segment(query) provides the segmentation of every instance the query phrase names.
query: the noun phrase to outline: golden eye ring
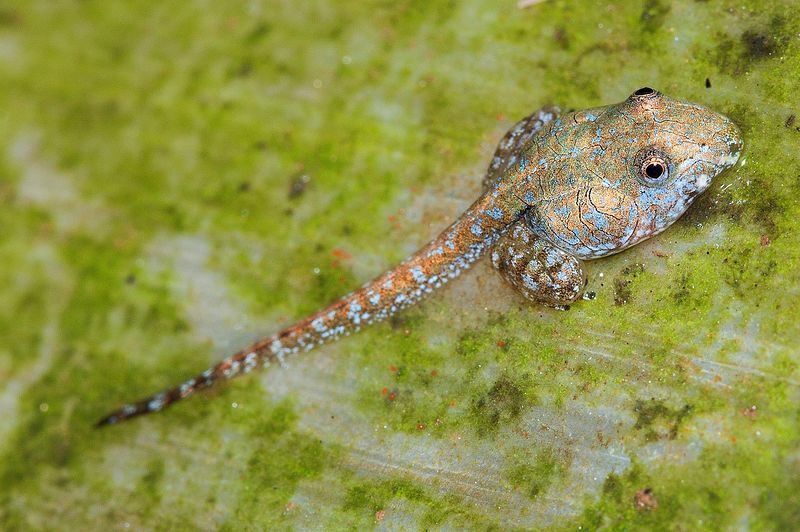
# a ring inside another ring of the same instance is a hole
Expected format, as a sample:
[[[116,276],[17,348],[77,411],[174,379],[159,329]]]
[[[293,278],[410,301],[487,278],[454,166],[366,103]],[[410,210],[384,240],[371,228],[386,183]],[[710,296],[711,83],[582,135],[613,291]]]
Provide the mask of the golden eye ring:
[[[667,163],[660,157],[656,156],[652,156],[643,161],[640,170],[643,178],[652,181],[659,181],[667,172],[668,174]]]
[[[671,171],[671,163],[669,159],[661,150],[654,148],[649,148],[640,152],[636,158],[635,170],[636,176],[643,184],[651,186],[658,186],[663,184],[669,180]]]

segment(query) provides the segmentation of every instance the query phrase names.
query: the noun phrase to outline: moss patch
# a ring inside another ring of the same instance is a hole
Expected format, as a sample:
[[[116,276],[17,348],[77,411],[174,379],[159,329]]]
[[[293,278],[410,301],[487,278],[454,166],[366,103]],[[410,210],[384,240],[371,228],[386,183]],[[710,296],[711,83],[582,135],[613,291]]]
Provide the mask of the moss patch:
[[[505,474],[506,478],[513,488],[522,491],[531,499],[535,499],[543,493],[555,480],[564,475],[570,464],[570,461],[553,449],[547,448],[538,451],[532,458],[530,449],[517,449],[508,458],[509,465]]]
[[[797,2],[632,0],[600,6],[548,1],[520,11],[513,3],[411,2],[202,3],[167,2],[145,11],[123,3],[18,1],[0,10],[0,261],[0,400],[8,412],[0,426],[0,529],[121,528],[364,527],[368,526],[530,528],[535,526],[644,529],[722,527],[791,528],[797,521],[800,362],[798,358],[800,174],[796,104],[800,57]],[[482,267],[419,308],[295,362],[309,368],[293,385],[250,377],[181,404],[159,416],[100,432],[89,427],[108,408],[193,375],[245,334],[243,318],[213,339],[176,288],[187,273],[164,259],[157,244],[189,237],[209,244],[208,262],[226,308],[276,327],[311,312],[406,257],[473,199],[494,143],[515,120],[546,103],[578,108],[618,101],[645,84],[727,114],[741,126],[747,141],[740,165],[722,177],[675,226],[651,242],[587,266],[593,299],[559,312],[528,306]],[[647,488],[659,505],[643,511],[634,501]],[[423,463],[439,469],[429,476],[409,474]],[[445,481],[469,473],[471,489]]]

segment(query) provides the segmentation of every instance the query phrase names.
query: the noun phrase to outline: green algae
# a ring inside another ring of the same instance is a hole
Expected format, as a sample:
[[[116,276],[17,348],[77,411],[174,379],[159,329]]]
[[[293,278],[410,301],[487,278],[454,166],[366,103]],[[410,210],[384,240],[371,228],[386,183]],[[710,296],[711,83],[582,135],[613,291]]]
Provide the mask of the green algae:
[[[523,385],[506,375],[501,375],[484,394],[477,398],[472,405],[470,415],[477,425],[479,434],[483,435],[490,430],[496,431],[499,425],[511,423],[519,418],[525,405],[531,404],[523,390]]]
[[[653,441],[666,438],[671,439],[677,438],[681,424],[692,411],[692,406],[687,404],[680,408],[671,408],[662,401],[651,400],[649,401],[637,400],[634,408],[637,418],[633,428],[638,431],[642,432],[646,441]]]
[[[328,449],[320,441],[294,430],[297,418],[290,404],[282,403],[270,412],[258,414],[257,418],[253,419],[249,436],[258,442],[246,464],[246,473],[241,480],[245,487],[237,498],[237,504],[230,519],[223,528],[234,530],[251,527],[268,528],[285,525],[291,518],[286,506],[299,481],[315,478],[335,459],[337,453]]]
[[[402,500],[412,504],[420,514],[419,525],[423,527],[476,527],[490,530],[497,527],[491,522],[468,508],[459,497],[451,496],[437,497],[421,486],[410,482],[400,480],[379,482],[355,480],[348,490],[342,506],[349,518],[344,521],[349,526],[370,526],[387,519],[386,512],[391,506],[393,501]]]
[[[537,498],[556,480],[564,475],[569,466],[569,460],[564,457],[559,457],[553,449],[545,448],[535,453],[531,453],[529,449],[515,449],[507,458],[508,466],[505,476],[514,489],[522,490],[532,499]]]
[[[406,525],[416,527],[794,528],[800,520],[797,452],[800,315],[797,233],[800,131],[786,124],[796,105],[800,26],[796,2],[661,2],[649,0],[599,5],[552,0],[526,10],[471,2],[311,3],[254,8],[166,3],[146,11],[126,3],[12,3],[0,8],[0,191],[0,287],[0,376],[20,390],[0,447],[0,528],[212,528]],[[312,311],[405,257],[476,195],[491,146],[514,119],[547,102],[578,108],[618,100],[645,84],[729,114],[745,132],[743,163],[724,176],[675,227],[654,241],[589,266],[589,289],[598,296],[561,313],[527,306],[484,267],[417,309],[293,363],[310,369],[297,391],[262,390],[276,376],[246,378],[137,424],[95,432],[90,425],[111,406],[173,383],[204,368],[221,351],[175,289],[180,272],[154,243],[189,234],[211,246],[207,268],[218,275],[234,309],[276,325]],[[70,197],[42,194],[29,185],[42,177],[72,186]],[[650,488],[659,505],[652,510],[636,509],[636,493]],[[40,139],[30,155],[13,154],[31,131]],[[311,178],[302,195],[289,192],[299,171]]]

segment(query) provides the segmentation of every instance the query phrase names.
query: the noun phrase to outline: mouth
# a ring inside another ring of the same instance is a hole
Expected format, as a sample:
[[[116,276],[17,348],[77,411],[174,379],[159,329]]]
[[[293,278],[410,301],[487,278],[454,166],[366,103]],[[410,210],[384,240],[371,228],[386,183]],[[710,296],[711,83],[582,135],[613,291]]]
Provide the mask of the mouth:
[[[743,140],[739,130],[733,123],[728,122],[716,139],[716,141],[711,149],[706,148],[702,150],[697,159],[705,166],[706,170],[705,175],[699,176],[709,180],[718,175],[727,169],[734,166],[739,160],[743,147]],[[698,179],[698,181],[703,181],[703,179]]]
[[[722,157],[719,161],[718,165],[720,169],[720,172],[735,165],[739,158],[741,151],[740,149],[732,152]]]
[[[729,121],[727,125],[727,129],[726,134],[721,138],[726,145],[725,154],[720,159],[719,163],[718,163],[722,170],[729,168],[736,164],[743,148],[743,138],[740,130],[736,125]]]

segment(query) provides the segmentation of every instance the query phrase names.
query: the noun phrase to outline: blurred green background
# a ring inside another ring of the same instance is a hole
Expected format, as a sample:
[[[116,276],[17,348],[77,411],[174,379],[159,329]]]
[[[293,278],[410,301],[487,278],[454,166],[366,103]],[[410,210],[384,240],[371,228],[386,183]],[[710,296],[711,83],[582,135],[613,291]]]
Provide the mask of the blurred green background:
[[[800,527],[800,272],[800,117],[800,30],[800,2],[747,0],[584,2],[547,1],[522,9],[512,1],[193,1],[135,2],[0,0],[0,529],[93,529],[434,528],[787,529]],[[726,114],[741,126],[747,143],[742,157],[672,229],[641,246],[588,266],[593,299],[562,313],[528,305],[482,262],[440,294],[392,320],[292,361],[289,367],[244,378],[153,416],[100,431],[90,426],[110,408],[180,381],[242,346],[322,306],[396,263],[437,233],[479,194],[483,171],[498,139],[514,121],[546,103],[578,108],[618,102],[644,84]]]

